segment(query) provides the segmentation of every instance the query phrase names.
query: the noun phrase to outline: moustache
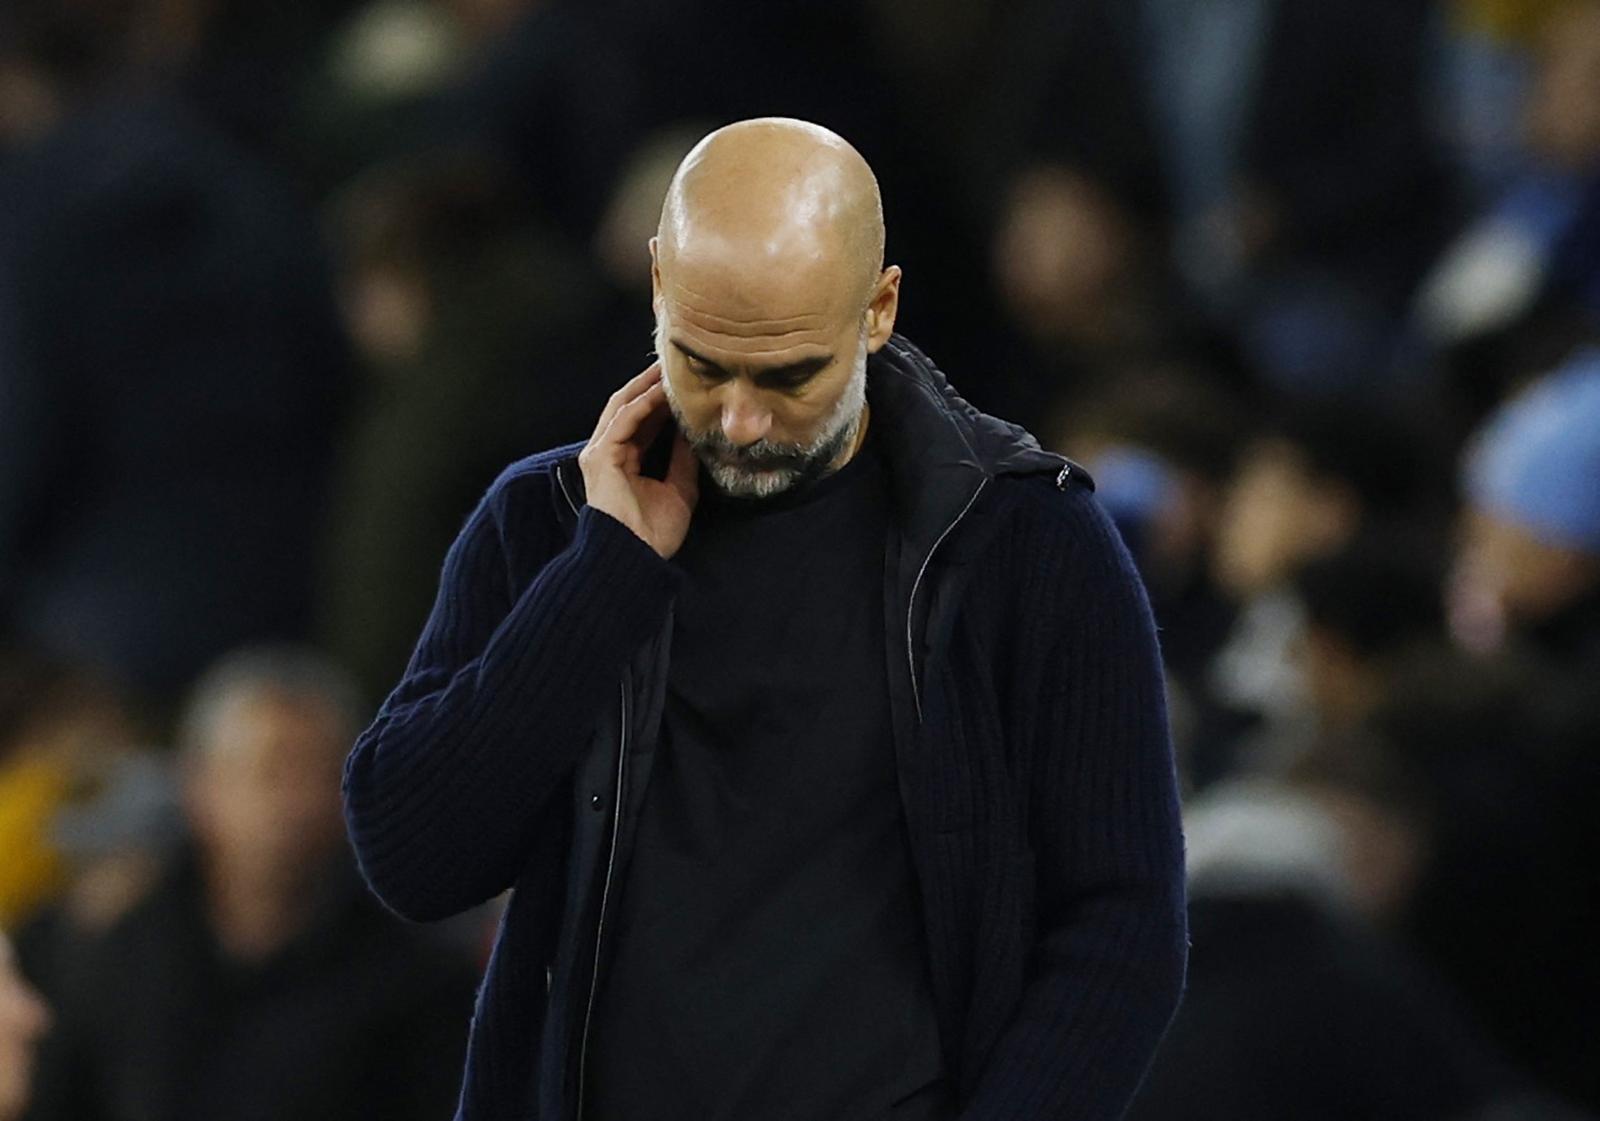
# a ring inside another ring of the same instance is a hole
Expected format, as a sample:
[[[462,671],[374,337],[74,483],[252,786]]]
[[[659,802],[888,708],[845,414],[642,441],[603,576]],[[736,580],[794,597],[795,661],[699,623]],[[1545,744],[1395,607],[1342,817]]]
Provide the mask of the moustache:
[[[802,449],[773,444],[762,440],[743,446],[732,443],[721,432],[713,432],[689,439],[690,447],[704,458],[712,458],[727,466],[753,470],[767,470],[804,465],[806,457]]]

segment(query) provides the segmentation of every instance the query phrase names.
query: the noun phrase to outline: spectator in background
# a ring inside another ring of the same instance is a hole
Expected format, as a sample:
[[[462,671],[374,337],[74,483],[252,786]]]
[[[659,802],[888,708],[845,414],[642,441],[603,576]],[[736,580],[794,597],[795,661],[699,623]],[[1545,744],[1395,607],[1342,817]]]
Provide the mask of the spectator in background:
[[[1494,1050],[1463,1006],[1414,955],[1385,935],[1405,913],[1429,855],[1434,817],[1433,792],[1413,760],[1370,731],[1350,731],[1323,740],[1284,777],[1221,784],[1186,808],[1194,957],[1184,1001],[1128,1121],[1410,1121],[1580,1121],[1579,1115],[1549,1098]]]
[[[1594,1063],[1594,1009],[1600,1005],[1600,963],[1594,952],[1594,931],[1600,928],[1600,899],[1595,892],[1594,855],[1600,848],[1595,806],[1600,803],[1600,772],[1593,753],[1600,737],[1593,671],[1577,678],[1538,658],[1511,655],[1467,656],[1442,647],[1420,651],[1397,667],[1391,681],[1391,696],[1371,719],[1402,764],[1419,773],[1432,809],[1424,865],[1396,925],[1413,947],[1464,997],[1498,1046],[1540,1082],[1590,1110],[1600,1110],[1600,1068]]]
[[[55,992],[54,948],[66,934],[102,930],[147,890],[159,869],[160,856],[177,831],[176,799],[164,760],[137,746],[133,725],[118,697],[100,680],[80,667],[32,650],[0,649],[0,854],[0,929],[12,930],[21,970],[48,996]]]
[[[1518,163],[1481,215],[1454,241],[1434,267],[1419,295],[1416,324],[1423,337],[1435,347],[1453,346],[1511,326],[1529,317],[1542,303],[1554,301],[1581,309],[1592,322],[1600,322],[1600,0],[1567,0],[1543,18],[1534,74],[1523,111]]]
[[[1471,198],[1494,197],[1516,173],[1522,156],[1521,117],[1533,70],[1533,48],[1549,16],[1570,4],[1571,0],[1446,0],[1438,6],[1440,44],[1443,54],[1442,94],[1445,136],[1453,163],[1467,183]]]
[[[1223,513],[1214,566],[1220,586],[1243,601],[1279,586],[1309,559],[1331,553],[1353,537],[1369,521],[1394,521],[1416,511],[1429,495],[1429,463],[1423,446],[1425,437],[1402,420],[1353,403],[1287,408],[1242,450]]]
[[[1600,347],[1574,353],[1567,363],[1508,401],[1477,435],[1464,462],[1462,483],[1468,510],[1451,584],[1451,623],[1457,639],[1469,649],[1490,650],[1509,640],[1527,644],[1573,673],[1600,673]]]
[[[1268,384],[1296,394],[1385,384],[1403,308],[1441,233],[1441,169],[1433,153],[1420,73],[1427,21],[1425,5],[1368,0],[1330,4],[1314,0],[1230,0],[1223,2],[1087,0],[1040,0],[1018,30],[1008,78],[1008,105],[1027,113],[1035,160],[1057,163],[1100,182],[1144,219],[1170,249],[1173,268],[1198,306],[1239,341]]]
[[[276,166],[289,181],[311,180],[318,165],[302,123],[303,95],[310,84],[324,39],[360,0],[276,0],[269,4],[243,0],[136,0],[143,24],[162,19],[177,23],[183,34],[182,49],[168,66],[179,96],[207,119],[208,125],[257,158]]]
[[[19,1121],[31,1097],[36,1049],[39,1039],[49,1028],[51,1019],[48,1007],[18,970],[10,942],[0,928],[0,1121]]]
[[[1100,386],[1113,371],[1171,354],[1182,338],[1143,230],[1119,199],[1094,180],[1063,166],[1039,165],[1018,175],[1003,205],[991,261],[1002,304],[1020,338],[1019,353],[996,374],[1006,379],[1001,390],[1017,416],[1042,417],[1050,405],[1068,393],[1076,399]]]
[[[24,0],[9,13],[21,35],[15,51],[45,77],[59,111],[0,167],[0,334],[0,608],[23,638],[108,672],[116,685],[163,706],[218,652],[247,639],[302,636],[310,625],[313,574],[333,445],[348,386],[345,348],[312,225],[275,173],[243,155],[135,64],[145,4],[111,5],[128,20],[111,22],[100,3],[67,6]]]
[[[619,320],[617,290],[566,236],[530,216],[520,177],[497,160],[459,156],[377,167],[338,198],[332,222],[342,259],[341,306],[369,381],[367,399],[355,417],[339,468],[323,593],[322,625],[325,641],[357,675],[369,694],[382,692],[401,670],[433,600],[438,562],[476,499],[505,463],[534,447],[564,443],[583,431],[605,400],[609,371],[637,363],[649,350],[648,315]],[[647,286],[649,255],[638,248],[633,246]]]
[[[1593,854],[1600,850],[1594,807],[1600,800],[1600,767],[1596,763],[1595,681],[1600,678],[1600,349],[1579,350],[1565,364],[1509,399],[1474,438],[1463,461],[1462,488],[1466,509],[1449,590],[1450,624],[1458,644],[1469,651],[1531,659],[1512,685],[1473,684],[1470,666],[1455,665],[1455,677],[1410,689],[1414,710],[1391,715],[1407,729],[1406,739],[1431,755],[1441,784],[1452,793],[1450,834],[1416,917],[1419,938],[1518,1055],[1591,1108],[1600,1109],[1600,1070],[1593,1061],[1592,1011],[1600,1001],[1600,974],[1593,952],[1593,931],[1600,927],[1600,902],[1594,890]],[[1479,706],[1462,714],[1458,694]]]
[[[299,161],[320,189],[335,192],[367,169],[414,157],[434,166],[456,155],[470,162],[494,161],[515,174],[523,219],[537,219],[580,245],[596,220],[620,166],[642,129],[639,82],[616,27],[605,24],[598,5],[558,0],[356,0],[347,19],[332,32],[295,99]]]
[[[1236,762],[1255,756],[1255,765],[1293,754],[1309,729],[1309,697],[1292,650],[1304,639],[1304,608],[1293,592],[1293,579],[1308,562],[1337,553],[1370,528],[1398,525],[1424,526],[1438,518],[1429,505],[1438,475],[1427,434],[1402,418],[1349,402],[1297,406],[1287,410],[1243,450],[1222,511],[1213,558],[1213,574],[1221,589],[1241,606],[1229,639],[1212,666],[1209,694],[1217,708],[1216,727],[1208,733],[1207,750],[1226,755],[1237,750]],[[1250,747],[1234,743],[1236,735],[1259,722],[1263,727]]]
[[[101,683],[69,664],[22,649],[0,650],[0,854],[0,929],[17,930],[64,889],[69,879],[69,861],[52,829],[60,810],[90,786],[104,779],[112,761],[133,739],[119,702]]]
[[[475,21],[469,17],[478,5],[427,0],[374,0],[361,6],[330,33],[298,98],[297,137],[307,172],[321,193],[334,194],[366,168],[387,164],[431,145],[440,101],[464,76],[487,38],[505,32],[504,18]]]
[[[589,0],[519,0],[504,7],[504,30],[488,40],[461,82],[440,100],[435,145],[466,146],[502,159],[515,173],[520,193],[528,212],[581,247],[588,245],[628,155],[644,135],[652,105],[628,29],[639,20],[636,12],[608,20],[604,4]],[[726,77],[730,66],[711,66]],[[474,5],[453,0],[460,9]],[[690,14],[702,5],[687,5]],[[475,0],[479,8],[494,6]]]
[[[1294,592],[1305,611],[1305,629],[1295,654],[1319,732],[1359,727],[1385,699],[1394,664],[1423,643],[1437,643],[1444,635],[1442,545],[1423,532],[1387,528],[1362,534],[1334,553],[1308,561],[1293,578]]]
[[[339,764],[361,717],[346,679],[317,656],[295,649],[256,649],[234,654],[213,668],[195,689],[183,720],[184,806],[193,837],[152,891],[101,936],[59,948],[58,1027],[45,1047],[33,1120],[81,1121],[375,1117],[436,1121],[451,1109],[476,973],[386,917],[363,891],[342,841],[338,796]]]

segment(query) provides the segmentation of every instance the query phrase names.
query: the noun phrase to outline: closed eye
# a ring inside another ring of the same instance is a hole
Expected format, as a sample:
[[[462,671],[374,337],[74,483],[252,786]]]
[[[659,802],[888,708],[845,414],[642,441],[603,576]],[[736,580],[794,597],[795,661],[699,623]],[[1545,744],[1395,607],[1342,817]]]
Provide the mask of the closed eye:
[[[690,372],[702,380],[717,382],[728,380],[731,376],[728,372],[715,365],[696,359],[689,359],[687,363]]]
[[[832,363],[832,356],[811,359],[762,372],[756,375],[755,380],[759,386],[788,391],[794,390],[803,386]]]
[[[753,382],[761,388],[790,392],[801,388],[819,373],[829,367],[834,361],[833,355],[826,355],[760,371],[753,374]],[[733,374],[674,340],[673,345],[681,354],[690,372],[702,380],[720,382],[732,378]]]

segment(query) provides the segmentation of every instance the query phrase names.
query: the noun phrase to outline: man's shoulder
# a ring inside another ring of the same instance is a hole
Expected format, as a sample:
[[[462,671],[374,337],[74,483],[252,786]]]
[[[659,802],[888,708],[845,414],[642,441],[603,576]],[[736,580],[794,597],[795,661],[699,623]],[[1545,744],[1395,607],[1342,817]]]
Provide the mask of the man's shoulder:
[[[1094,485],[1087,473],[1075,465],[1070,465],[1057,473],[1039,472],[995,475],[992,482],[1011,515],[1037,524],[1042,532],[1073,533],[1110,524],[1109,517],[1095,495]]]
[[[513,490],[532,482],[546,482],[561,461],[575,458],[586,444],[587,440],[579,440],[533,453],[513,461],[502,470],[491,485],[490,494]]]
[[[544,450],[519,458],[505,467],[489,486],[485,499],[486,504],[502,522],[531,508],[541,508],[551,493],[566,490],[575,508],[581,504],[580,495],[570,493],[571,481],[559,472],[558,467],[563,461],[574,459],[588,441],[580,440]]]
[[[1112,519],[1094,493],[1093,482],[1075,466],[1061,474],[1035,473],[996,476],[993,483],[1012,531],[1001,536],[1016,561],[1073,568],[1110,569],[1134,576],[1134,564]]]

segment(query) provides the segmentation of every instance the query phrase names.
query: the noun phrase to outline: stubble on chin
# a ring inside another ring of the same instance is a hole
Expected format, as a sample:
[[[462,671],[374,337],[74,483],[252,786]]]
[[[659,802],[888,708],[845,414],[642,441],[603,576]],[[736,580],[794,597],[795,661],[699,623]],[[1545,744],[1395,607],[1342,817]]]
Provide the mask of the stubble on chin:
[[[850,382],[829,415],[822,434],[808,445],[781,448],[775,457],[761,440],[749,448],[756,463],[739,463],[741,449],[729,443],[720,431],[697,432],[688,424],[664,366],[661,381],[671,414],[716,488],[728,497],[769,498],[825,475],[845,448],[853,446],[859,433],[865,403],[866,329],[863,323]],[[660,362],[666,330],[664,315],[657,314],[654,338],[657,358]],[[770,466],[758,466],[763,451],[769,451]]]

